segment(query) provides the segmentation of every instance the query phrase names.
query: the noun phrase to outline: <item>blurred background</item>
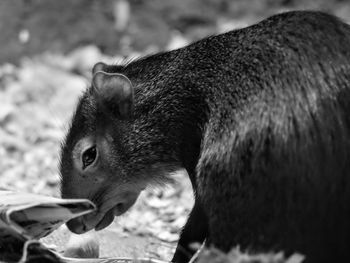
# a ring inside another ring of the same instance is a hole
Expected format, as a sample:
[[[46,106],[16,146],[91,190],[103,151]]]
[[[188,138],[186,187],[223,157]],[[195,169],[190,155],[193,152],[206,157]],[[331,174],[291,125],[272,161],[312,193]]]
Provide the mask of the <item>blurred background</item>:
[[[67,0],[63,1],[51,0],[1,0],[0,6],[0,186],[16,190],[50,195],[59,196],[59,176],[57,168],[59,161],[59,148],[69,125],[69,121],[78,97],[89,84],[91,67],[98,61],[114,63],[163,50],[175,49],[207,36],[247,26],[275,13],[297,9],[314,9],[326,11],[341,17],[345,22],[350,21],[350,1],[346,0],[170,0]],[[184,173],[178,173],[178,184],[162,189],[148,189],[133,208],[106,231],[99,234],[103,246],[102,255],[143,256],[148,255],[165,259],[169,259],[178,238],[179,230],[184,224],[193,203],[190,183]],[[68,231],[63,229],[63,237],[54,237],[50,240],[59,247],[66,242]]]
[[[46,52],[56,52],[65,54],[79,47],[90,45],[95,45],[103,54],[128,56],[131,52],[154,52],[160,50],[173,48],[212,34],[225,31],[252,23],[274,13],[295,9],[319,9],[333,13],[348,21],[350,10],[349,1],[345,0],[178,0],[174,1],[154,0],[68,0],[64,1],[44,0],[5,0],[0,2],[0,27],[1,31],[0,42],[2,50],[0,57],[0,62],[17,62],[24,56],[30,56]]]

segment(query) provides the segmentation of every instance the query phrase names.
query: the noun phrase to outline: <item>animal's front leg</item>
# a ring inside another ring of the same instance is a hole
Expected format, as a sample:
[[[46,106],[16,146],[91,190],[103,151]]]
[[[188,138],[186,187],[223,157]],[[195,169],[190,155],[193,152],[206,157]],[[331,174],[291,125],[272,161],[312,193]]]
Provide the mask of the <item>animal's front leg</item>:
[[[183,263],[188,262],[194,253],[194,251],[190,249],[190,244],[195,243],[202,243],[207,236],[208,232],[208,224],[207,217],[200,205],[199,201],[196,200],[187,222],[184,227],[181,234],[172,262],[179,263]]]

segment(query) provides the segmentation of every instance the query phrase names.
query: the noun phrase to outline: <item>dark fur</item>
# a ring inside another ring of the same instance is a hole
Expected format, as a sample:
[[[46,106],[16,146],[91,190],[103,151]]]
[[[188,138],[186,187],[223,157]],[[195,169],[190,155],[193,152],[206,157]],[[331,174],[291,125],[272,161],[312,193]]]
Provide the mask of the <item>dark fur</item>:
[[[162,180],[163,174],[158,173],[154,179],[149,172],[152,165],[162,164],[171,171],[184,166],[191,179],[195,193],[195,206],[180,238],[179,247],[173,259],[177,262],[185,262],[187,257],[180,248],[187,248],[188,244],[195,241],[202,242],[206,237],[208,242],[225,251],[236,245],[254,252],[269,250],[305,253],[312,262],[335,262],[348,255],[350,242],[350,27],[332,16],[317,12],[290,12],[271,17],[250,27],[205,39],[178,50],[146,57],[132,62],[124,66],[107,66],[104,71],[125,74],[131,81],[135,89],[135,110],[133,118],[128,121],[112,119],[108,122],[100,116],[109,116],[100,112],[88,91],[80,101],[62,156],[63,191],[69,192],[70,178],[69,154],[75,142],[81,138],[83,130],[110,129],[110,133],[118,133],[115,146],[117,154],[113,164],[132,180]]]

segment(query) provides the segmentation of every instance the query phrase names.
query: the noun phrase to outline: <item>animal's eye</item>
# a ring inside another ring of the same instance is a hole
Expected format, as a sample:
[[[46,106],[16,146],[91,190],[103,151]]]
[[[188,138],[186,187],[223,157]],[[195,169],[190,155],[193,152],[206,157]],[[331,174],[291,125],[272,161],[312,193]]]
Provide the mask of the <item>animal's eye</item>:
[[[82,155],[82,168],[84,169],[93,163],[96,159],[97,155],[97,152],[96,145],[85,150]]]

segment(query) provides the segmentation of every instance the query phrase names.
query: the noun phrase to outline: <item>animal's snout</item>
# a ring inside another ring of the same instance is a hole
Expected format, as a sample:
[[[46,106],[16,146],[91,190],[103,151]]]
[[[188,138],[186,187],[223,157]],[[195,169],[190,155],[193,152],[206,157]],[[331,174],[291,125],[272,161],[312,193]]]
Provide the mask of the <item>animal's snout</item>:
[[[87,232],[89,230],[86,225],[85,225],[82,217],[78,217],[80,218],[76,218],[72,219],[66,223],[67,226],[69,230],[76,234],[81,234]]]

